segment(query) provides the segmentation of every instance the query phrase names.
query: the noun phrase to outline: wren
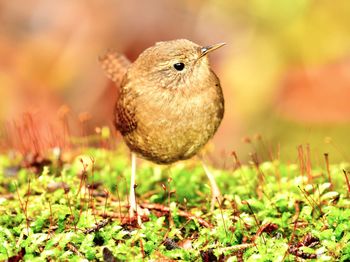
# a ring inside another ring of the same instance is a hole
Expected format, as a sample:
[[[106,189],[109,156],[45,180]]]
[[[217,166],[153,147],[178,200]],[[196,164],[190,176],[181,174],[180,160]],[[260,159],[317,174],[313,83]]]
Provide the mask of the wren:
[[[139,224],[141,224],[140,214],[148,214],[136,205],[135,190],[136,166],[136,154],[157,164],[168,164],[193,157],[212,137],[221,123],[224,113],[224,99],[219,79],[210,67],[207,54],[225,44],[223,43],[203,47],[183,38],[178,40],[159,42],[143,51],[133,64],[122,55],[111,51],[99,59],[108,77],[114,81],[120,88],[120,95],[115,107],[115,125],[123,137],[132,154],[132,167],[129,200],[131,218],[136,211]],[[206,165],[202,162],[204,170],[210,181],[212,191],[211,210],[222,196],[213,176]]]
[[[120,95],[115,108],[115,124],[131,151],[146,159],[159,164],[167,164],[190,158],[196,154],[208,141],[214,134],[219,126],[224,114],[224,99],[219,79],[210,67],[207,54],[212,51],[224,45],[224,43],[203,47],[183,38],[178,40],[159,42],[143,51],[134,63],[130,63],[123,55],[109,53],[101,59],[102,65],[111,79],[120,84]]]

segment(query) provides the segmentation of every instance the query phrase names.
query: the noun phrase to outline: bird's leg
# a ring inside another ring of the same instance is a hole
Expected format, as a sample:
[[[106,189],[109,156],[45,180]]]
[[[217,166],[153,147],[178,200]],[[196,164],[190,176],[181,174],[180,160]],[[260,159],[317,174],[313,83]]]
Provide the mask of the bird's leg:
[[[129,213],[130,217],[134,217],[134,212],[137,212],[137,207],[135,193],[135,187],[136,169],[136,154],[132,152],[131,153],[131,178],[130,183],[129,206],[130,204]]]
[[[215,210],[214,209],[215,203],[218,202],[220,206],[221,200],[221,194],[214,177],[206,165],[202,160],[201,162],[204,170],[209,180],[211,188],[212,193],[211,206],[211,211]]]
[[[130,206],[129,210],[129,214],[130,218],[134,217],[136,212],[137,217],[138,225],[142,224],[141,216],[147,216],[150,214],[148,209],[143,209],[136,203],[135,190],[136,186],[135,182],[136,178],[136,154],[132,152],[131,153],[131,174],[130,185],[129,204]]]

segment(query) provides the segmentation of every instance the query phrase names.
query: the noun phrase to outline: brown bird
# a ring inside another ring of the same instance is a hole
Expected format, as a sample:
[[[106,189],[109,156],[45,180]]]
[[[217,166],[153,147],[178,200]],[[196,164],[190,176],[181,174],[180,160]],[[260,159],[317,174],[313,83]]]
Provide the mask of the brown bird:
[[[120,95],[115,108],[115,126],[123,136],[124,140],[132,152],[155,163],[162,164],[168,164],[195,156],[214,134],[219,126],[224,114],[224,99],[219,79],[210,67],[207,54],[225,44],[223,43],[203,47],[184,39],[170,41],[160,42],[142,52],[135,62],[131,63],[122,55],[111,52],[100,58],[101,63],[109,78],[120,85]],[[133,215],[136,210],[135,191],[134,193],[136,157],[132,153],[132,172],[129,198],[130,204],[130,214]],[[210,181],[212,189],[212,208],[220,192],[213,177],[206,166],[202,163],[205,171]]]

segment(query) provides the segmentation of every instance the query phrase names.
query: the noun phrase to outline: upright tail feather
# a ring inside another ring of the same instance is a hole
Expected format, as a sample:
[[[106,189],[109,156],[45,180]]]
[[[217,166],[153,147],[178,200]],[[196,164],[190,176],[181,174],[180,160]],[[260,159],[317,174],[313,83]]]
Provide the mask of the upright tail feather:
[[[104,55],[100,56],[99,59],[100,63],[108,78],[110,79],[118,85],[120,85],[123,78],[131,62],[123,55],[113,51],[109,51]]]

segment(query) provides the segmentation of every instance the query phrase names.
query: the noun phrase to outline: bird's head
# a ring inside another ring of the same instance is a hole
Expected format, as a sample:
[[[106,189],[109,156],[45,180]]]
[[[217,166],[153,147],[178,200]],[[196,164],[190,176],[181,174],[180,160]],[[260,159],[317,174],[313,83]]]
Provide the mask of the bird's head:
[[[204,81],[210,75],[210,68],[207,54],[212,51],[221,47],[226,43],[221,43],[208,46],[200,46],[186,39],[181,39],[177,40],[167,41],[157,43],[143,52],[134,63],[133,70],[137,71],[143,81],[147,81],[163,88],[170,89],[178,89],[187,88],[200,85],[200,81]]]

